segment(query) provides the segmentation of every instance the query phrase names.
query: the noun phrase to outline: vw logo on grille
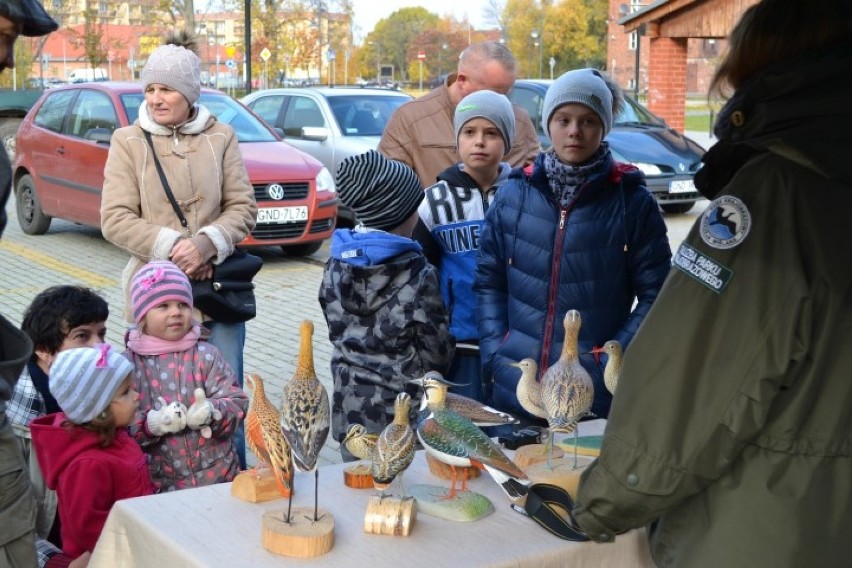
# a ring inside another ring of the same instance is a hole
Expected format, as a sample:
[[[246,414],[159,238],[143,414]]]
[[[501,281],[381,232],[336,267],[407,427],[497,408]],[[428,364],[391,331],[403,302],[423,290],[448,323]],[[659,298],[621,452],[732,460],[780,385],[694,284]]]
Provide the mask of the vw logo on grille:
[[[275,200],[279,200],[283,199],[284,195],[284,188],[280,184],[274,183],[267,186],[267,193],[271,199]]]
[[[683,163],[679,163],[678,165],[681,172],[684,172],[686,169],[685,165]]]

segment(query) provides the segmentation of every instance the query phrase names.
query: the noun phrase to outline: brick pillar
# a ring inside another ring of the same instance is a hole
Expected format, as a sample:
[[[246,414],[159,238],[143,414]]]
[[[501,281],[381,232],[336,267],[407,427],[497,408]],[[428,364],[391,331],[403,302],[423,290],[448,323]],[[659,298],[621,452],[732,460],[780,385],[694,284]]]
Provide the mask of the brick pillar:
[[[669,126],[683,133],[684,128],[685,99],[687,76],[687,38],[673,38],[659,37],[650,39],[650,57],[648,79],[648,108],[655,114],[663,118]]]

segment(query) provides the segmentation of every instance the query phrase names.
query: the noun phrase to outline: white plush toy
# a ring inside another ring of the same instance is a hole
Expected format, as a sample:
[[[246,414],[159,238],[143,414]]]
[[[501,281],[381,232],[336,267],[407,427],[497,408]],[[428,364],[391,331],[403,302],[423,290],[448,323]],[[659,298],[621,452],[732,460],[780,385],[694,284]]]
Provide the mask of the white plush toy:
[[[187,425],[190,429],[199,430],[202,436],[209,439],[212,435],[212,430],[209,424],[214,420],[220,420],[222,416],[221,412],[213,406],[211,402],[207,400],[205,391],[201,388],[195,388],[194,393],[195,401],[187,412]]]
[[[155,436],[162,436],[166,434],[176,433],[185,429],[187,425],[187,410],[186,406],[178,401],[167,403],[163,397],[158,397],[160,410],[152,409],[147,412],[147,427],[149,432]]]

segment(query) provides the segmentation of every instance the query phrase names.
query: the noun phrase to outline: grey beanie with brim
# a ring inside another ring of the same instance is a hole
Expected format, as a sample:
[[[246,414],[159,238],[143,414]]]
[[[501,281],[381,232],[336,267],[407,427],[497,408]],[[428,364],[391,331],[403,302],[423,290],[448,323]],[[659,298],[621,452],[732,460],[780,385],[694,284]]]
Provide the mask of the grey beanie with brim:
[[[594,111],[600,118],[603,124],[605,137],[611,130],[613,123],[613,96],[611,91],[600,72],[594,69],[587,68],[567,72],[562,75],[551,84],[545,96],[543,105],[542,124],[543,130],[550,135],[549,124],[553,114],[558,108],[566,104],[577,103],[585,105]]]
[[[489,90],[481,90],[470,94],[463,98],[456,107],[454,115],[454,122],[455,140],[457,145],[462,128],[466,123],[475,118],[483,118],[493,123],[501,133],[504,143],[504,156],[509,154],[513,144],[515,132],[515,119],[512,104],[506,96]]]

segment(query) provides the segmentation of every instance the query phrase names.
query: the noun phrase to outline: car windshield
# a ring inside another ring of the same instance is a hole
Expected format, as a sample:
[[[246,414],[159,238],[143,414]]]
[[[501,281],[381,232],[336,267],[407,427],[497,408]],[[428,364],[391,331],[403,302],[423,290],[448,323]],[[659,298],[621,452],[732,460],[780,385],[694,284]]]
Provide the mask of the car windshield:
[[[621,113],[616,117],[615,124],[625,126],[639,126],[643,125],[664,126],[664,122],[660,119],[652,114],[646,109],[638,104],[630,97],[624,96],[624,107]]]
[[[273,133],[257,118],[252,114],[240,103],[224,94],[203,92],[200,97],[199,102],[205,106],[219,121],[229,125],[234,129],[239,142],[268,142],[277,141]],[[144,93],[130,93],[121,95],[121,100],[131,124],[138,118],[138,110],[144,99]]]
[[[328,96],[329,104],[342,133],[346,136],[381,136],[384,129],[390,117],[397,108],[409,100],[407,97],[374,95],[354,95],[350,96]]]

